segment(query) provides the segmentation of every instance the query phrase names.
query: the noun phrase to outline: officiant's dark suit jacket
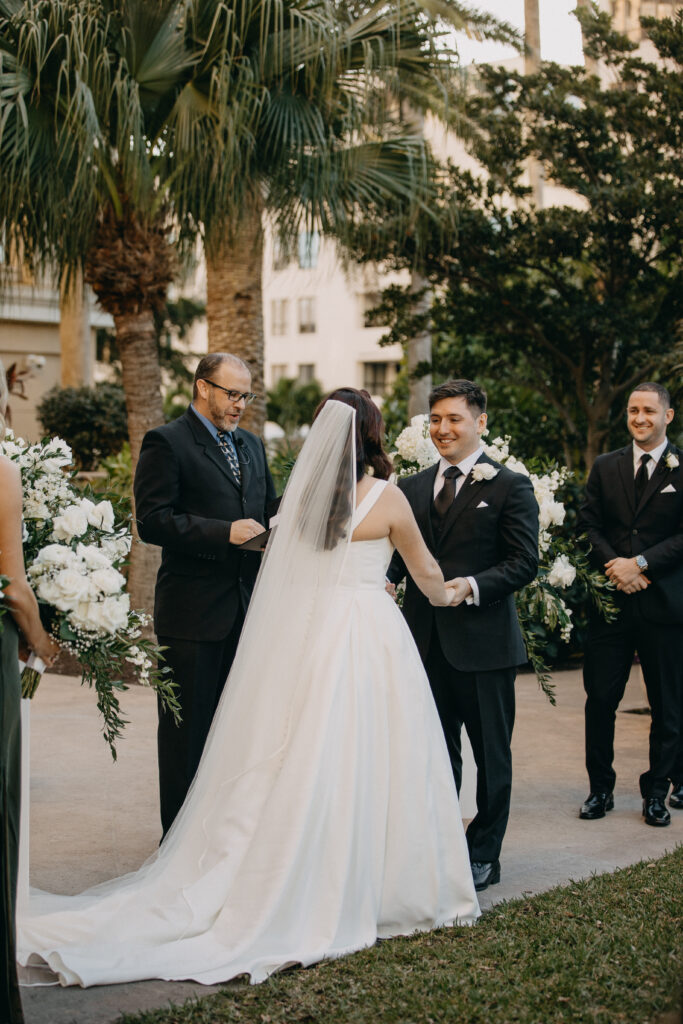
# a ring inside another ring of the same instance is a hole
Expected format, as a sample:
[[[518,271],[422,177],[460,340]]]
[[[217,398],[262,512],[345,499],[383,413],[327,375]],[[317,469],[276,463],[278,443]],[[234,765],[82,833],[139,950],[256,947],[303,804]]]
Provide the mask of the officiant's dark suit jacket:
[[[217,641],[229,634],[240,608],[247,608],[261,560],[259,552],[242,552],[228,541],[233,520],[252,518],[266,526],[266,510],[276,497],[261,438],[238,427],[234,432],[241,473],[241,486],[236,482],[227,461],[209,432],[190,408],[179,418],[145,434],[135,478],[135,504],[139,535],[144,542],[162,546],[162,559],[155,592],[154,624],[157,635],[197,641]]]
[[[510,740],[514,721],[514,682],[517,666],[528,661],[515,608],[514,593],[535,578],[538,565],[538,508],[529,478],[505,468],[482,454],[476,464],[490,463],[499,471],[491,480],[474,481],[470,473],[457,494],[438,537],[432,522],[433,491],[438,465],[398,482],[408,500],[427,545],[437,560],[446,578],[473,576],[479,588],[479,606],[462,604],[454,608],[433,608],[408,575],[402,610],[424,661],[442,723],[458,788],[461,780],[460,727],[465,723],[477,765],[477,815],[466,831],[472,861],[492,862],[498,858],[508,818],[511,788]],[[391,582],[400,582],[407,570],[396,552],[386,575]]]
[[[604,572],[605,563],[616,557],[628,558],[642,553],[649,565],[645,573],[652,585],[630,596],[617,591],[613,596],[621,611],[615,623],[607,624],[597,613],[592,615],[584,665],[584,682],[587,693],[586,714],[586,759],[592,791],[611,792],[614,786],[613,757],[614,713],[622,697],[632,663],[634,651],[638,652],[652,712],[649,771],[641,775],[641,795],[666,797],[669,777],[683,771],[683,753],[680,739],[683,691],[683,453],[670,442],[653,471],[637,508],[635,499],[633,445],[597,457],[589,476],[578,525],[585,532],[592,549],[589,557],[595,567]],[[665,462],[668,452],[679,459],[679,467],[669,468]]]
[[[183,721],[175,726],[169,713],[159,708],[158,752],[162,827],[165,835],[183,803],[199,763],[214,714],[234,657],[243,620],[261,562],[260,553],[243,551],[228,542],[232,521],[251,518],[265,525],[268,507],[276,498],[262,440],[238,426],[233,434],[241,472],[241,484],[237,483],[228,462],[213,437],[190,407],[179,419],[148,432],[143,441],[134,484],[137,525],[142,541],[162,547],[162,559],[155,590],[154,626],[160,643],[167,648],[165,656],[177,686]]]

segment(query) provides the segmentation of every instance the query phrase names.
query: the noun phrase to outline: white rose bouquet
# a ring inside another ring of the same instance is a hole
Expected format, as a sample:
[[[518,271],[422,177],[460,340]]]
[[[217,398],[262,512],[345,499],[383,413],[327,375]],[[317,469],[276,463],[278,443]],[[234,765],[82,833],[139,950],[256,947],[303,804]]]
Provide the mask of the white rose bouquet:
[[[126,723],[121,715],[118,694],[127,688],[121,677],[127,664],[137,667],[139,683],[152,686],[175,717],[179,717],[179,707],[168,668],[158,665],[163,650],[141,634],[149,617],[130,608],[125,576],[122,572],[131,547],[130,519],[119,515],[110,501],[82,495],[64,472],[72,466],[71,449],[58,437],[32,446],[10,433],[0,444],[0,451],[18,464],[21,473],[24,498],[24,553],[28,579],[39,601],[47,626],[61,645],[79,657],[83,682],[96,689],[98,707],[104,717],[103,732],[115,759],[115,742]],[[24,696],[33,697],[40,677],[35,670],[26,667],[21,677]]]
[[[576,605],[590,599],[608,620],[614,617],[616,610],[609,593],[612,588],[606,577],[591,568],[585,555],[558,533],[565,519],[565,506],[557,497],[557,492],[571,477],[567,469],[556,466],[544,467],[531,464],[532,470],[510,452],[510,436],[484,443],[484,450],[490,458],[511,470],[526,475],[531,481],[539,507],[539,542],[540,564],[537,578],[516,594],[516,604],[529,658],[542,688],[553,705],[555,700],[547,659],[557,652],[558,642],[569,642],[573,628],[571,603]],[[393,456],[394,468],[399,477],[427,468],[440,459],[429,435],[429,418],[423,415],[412,418],[411,424],[396,437],[396,451]],[[498,470],[486,462],[475,477],[478,481],[486,481],[494,478]]]

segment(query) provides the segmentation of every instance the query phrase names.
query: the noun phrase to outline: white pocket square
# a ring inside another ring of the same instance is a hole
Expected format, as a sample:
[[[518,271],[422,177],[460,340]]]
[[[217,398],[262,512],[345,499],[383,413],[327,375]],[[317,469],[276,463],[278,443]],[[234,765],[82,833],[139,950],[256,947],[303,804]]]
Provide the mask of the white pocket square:
[[[660,493],[674,493],[677,491],[676,490],[673,485],[669,484],[665,488],[664,487]]]
[[[488,503],[484,501],[482,501],[475,507],[478,508],[484,508],[488,507]]]

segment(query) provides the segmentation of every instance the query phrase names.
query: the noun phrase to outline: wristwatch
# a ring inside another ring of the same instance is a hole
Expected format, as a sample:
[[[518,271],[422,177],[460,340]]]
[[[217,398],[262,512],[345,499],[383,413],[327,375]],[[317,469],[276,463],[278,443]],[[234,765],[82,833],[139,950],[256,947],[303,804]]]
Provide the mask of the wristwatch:
[[[646,571],[648,567],[648,563],[646,559],[642,554],[638,554],[635,558],[636,564],[641,572]]]

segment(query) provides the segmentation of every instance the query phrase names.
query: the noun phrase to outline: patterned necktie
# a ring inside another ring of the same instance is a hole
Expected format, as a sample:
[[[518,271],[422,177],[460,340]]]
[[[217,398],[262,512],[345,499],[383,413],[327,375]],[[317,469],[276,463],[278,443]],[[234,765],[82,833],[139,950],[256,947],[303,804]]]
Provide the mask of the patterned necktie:
[[[454,500],[456,487],[456,481],[458,477],[462,475],[462,470],[456,466],[451,466],[443,473],[444,483],[442,488],[434,499],[434,508],[438,516],[442,518],[447,514]]]
[[[641,500],[647,484],[649,480],[648,467],[648,463],[652,457],[645,452],[640,458],[640,462],[639,467],[635,476],[634,484],[635,488],[635,496],[636,508]]]
[[[217,437],[219,447],[226,459],[238,484],[241,484],[241,476],[240,467],[233,439],[230,432],[218,430]]]

